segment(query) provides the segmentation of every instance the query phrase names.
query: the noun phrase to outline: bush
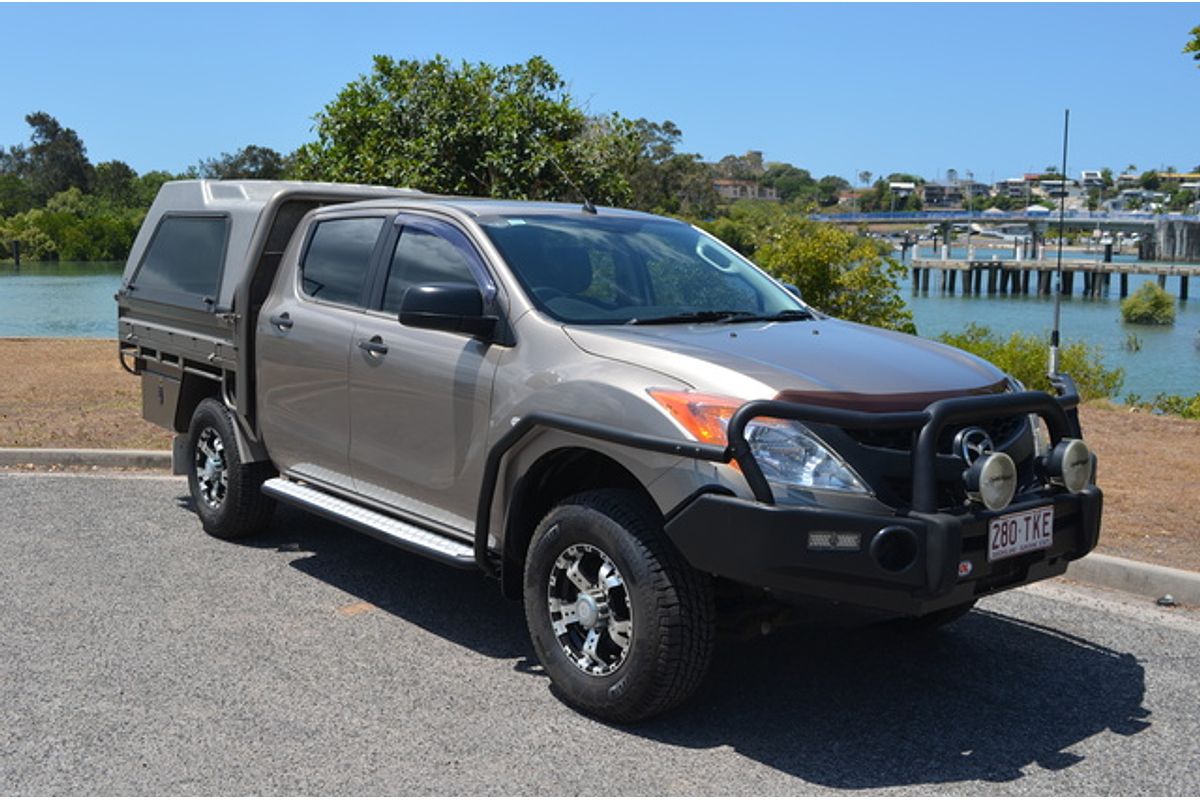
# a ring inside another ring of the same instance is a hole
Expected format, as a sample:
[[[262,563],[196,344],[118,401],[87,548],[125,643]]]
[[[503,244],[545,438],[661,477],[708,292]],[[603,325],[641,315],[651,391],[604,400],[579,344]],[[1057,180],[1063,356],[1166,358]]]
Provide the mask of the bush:
[[[1188,419],[1200,419],[1200,392],[1190,397],[1186,396],[1160,393],[1151,401],[1144,401],[1139,395],[1133,394],[1127,395],[1125,399],[1126,405],[1141,408],[1155,413],[1175,415]]]
[[[1162,288],[1153,282],[1147,282],[1121,303],[1121,313],[1125,323],[1157,325],[1172,325],[1175,321],[1175,306],[1173,298]]]
[[[1028,389],[1052,390],[1048,375],[1048,336],[1039,337],[1015,332],[1005,341],[986,327],[972,324],[962,332],[955,334],[944,334],[938,338],[944,343],[972,353],[990,362],[1025,385]],[[1081,342],[1063,344],[1059,351],[1060,370],[1072,376],[1083,400],[1116,397],[1124,381],[1124,369],[1107,369],[1101,361],[1099,349]]]
[[[912,316],[898,290],[906,269],[890,257],[890,247],[882,242],[831,224],[814,222],[803,216],[789,212],[775,203],[739,201],[731,207],[729,216],[700,225],[751,259],[778,280],[796,285],[807,303],[824,312],[846,320],[916,334]]]

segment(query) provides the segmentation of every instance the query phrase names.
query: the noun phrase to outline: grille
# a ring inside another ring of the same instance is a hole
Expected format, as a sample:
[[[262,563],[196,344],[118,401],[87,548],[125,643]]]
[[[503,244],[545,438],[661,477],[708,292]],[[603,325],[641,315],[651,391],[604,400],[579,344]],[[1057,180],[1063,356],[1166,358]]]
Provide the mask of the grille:
[[[911,452],[918,429],[880,430],[847,429],[840,431],[849,447],[844,454],[854,464],[860,467],[863,474],[880,494],[882,501],[901,507],[907,506],[912,497]],[[967,427],[980,427],[989,434],[997,450],[1010,451],[1028,427],[1025,415],[1014,415],[966,423],[949,427],[940,434],[936,487],[938,507],[944,509],[960,508],[967,500],[961,478],[962,462],[943,458],[953,455],[953,441],[958,432]],[[1023,488],[1033,479],[1032,453],[1018,457],[1017,452],[1024,452],[1024,448],[1016,448],[1010,453],[1017,461],[1019,486]]]
[[[952,446],[954,438],[961,429],[968,427],[979,427],[985,430],[991,438],[997,449],[1003,449],[1013,441],[1022,431],[1026,421],[1025,416],[1015,415],[978,422],[956,427],[948,427],[941,434],[938,449],[941,453],[952,454]],[[876,430],[846,429],[845,433],[863,446],[908,452],[913,447],[917,428],[906,429]]]

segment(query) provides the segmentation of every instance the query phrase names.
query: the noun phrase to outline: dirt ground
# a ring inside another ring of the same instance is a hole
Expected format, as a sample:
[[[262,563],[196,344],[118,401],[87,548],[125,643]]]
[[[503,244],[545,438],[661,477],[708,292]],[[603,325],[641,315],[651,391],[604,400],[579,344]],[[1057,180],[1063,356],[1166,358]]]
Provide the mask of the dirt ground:
[[[1200,476],[1200,422],[1164,417],[1096,403],[1082,409],[1081,418],[1086,437],[1100,459],[1099,483],[1105,492],[1105,510],[1100,550],[1117,555],[1187,569],[1200,570],[1200,510],[1191,481]],[[6,366],[7,377],[0,385],[0,447],[59,447],[169,449],[170,434],[141,420],[140,381],[119,368],[114,340],[0,339],[0,362]]]
[[[28,339],[0,338],[0,361],[7,375],[0,383],[0,447],[64,447],[142,449],[170,449],[171,434],[141,419],[140,380],[122,370],[117,359],[117,346],[115,340]]]

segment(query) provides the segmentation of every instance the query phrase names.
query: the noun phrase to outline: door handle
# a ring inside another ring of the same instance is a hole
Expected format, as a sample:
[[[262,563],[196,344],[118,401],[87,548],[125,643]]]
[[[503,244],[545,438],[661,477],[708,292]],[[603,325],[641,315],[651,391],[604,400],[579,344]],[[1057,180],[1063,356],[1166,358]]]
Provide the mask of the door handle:
[[[384,356],[388,351],[388,347],[384,344],[381,336],[377,335],[368,340],[364,339],[360,339],[357,344],[359,348],[373,356]]]
[[[290,317],[289,313],[285,312],[279,315],[274,315],[269,318],[271,324],[280,330],[288,330],[292,328],[294,324]]]

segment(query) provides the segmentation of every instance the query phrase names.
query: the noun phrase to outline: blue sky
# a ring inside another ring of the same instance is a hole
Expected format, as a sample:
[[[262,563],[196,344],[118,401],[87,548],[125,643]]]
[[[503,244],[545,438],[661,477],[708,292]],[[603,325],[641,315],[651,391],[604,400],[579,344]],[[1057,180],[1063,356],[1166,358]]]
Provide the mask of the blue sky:
[[[911,171],[934,179],[951,167],[987,182],[1059,162],[1062,108],[1072,108],[1072,170],[1135,164],[1141,169],[1200,165],[1200,69],[1180,51],[1200,17],[1198,4],[943,5],[499,4],[478,5],[334,5],[300,4],[112,5],[0,4],[0,145],[27,141],[24,113],[43,109],[82,134],[92,160],[123,159],[140,171],[183,168],[201,159],[254,142],[286,152],[312,138],[312,116],[349,81],[369,70],[372,54],[510,63],[543,54],[560,71],[575,97],[591,110],[675,121],[684,131],[684,148],[712,159],[754,148],[822,175]]]

